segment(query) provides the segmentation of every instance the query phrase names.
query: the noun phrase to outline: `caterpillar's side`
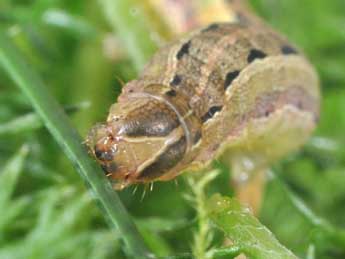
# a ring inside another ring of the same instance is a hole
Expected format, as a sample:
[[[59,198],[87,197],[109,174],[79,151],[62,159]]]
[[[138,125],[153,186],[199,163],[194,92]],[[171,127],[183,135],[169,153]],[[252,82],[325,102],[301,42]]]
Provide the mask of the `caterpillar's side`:
[[[88,146],[108,176],[118,182],[117,187],[122,188],[132,184],[171,179],[188,169],[200,169],[208,167],[212,160],[219,157],[227,159],[234,158],[245,154],[266,165],[298,147],[304,143],[316,125],[319,114],[319,93],[318,78],[313,68],[303,55],[284,38],[262,23],[251,20],[239,15],[237,23],[215,23],[195,31],[158,51],[142,72],[139,78],[126,84],[117,102],[111,107],[106,123],[97,125],[91,131],[87,139]]]

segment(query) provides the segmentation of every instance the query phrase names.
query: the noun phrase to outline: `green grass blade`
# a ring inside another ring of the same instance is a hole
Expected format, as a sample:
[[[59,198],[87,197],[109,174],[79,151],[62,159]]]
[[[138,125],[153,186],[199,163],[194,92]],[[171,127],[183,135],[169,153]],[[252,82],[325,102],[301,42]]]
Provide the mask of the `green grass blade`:
[[[24,115],[17,117],[10,121],[0,124],[0,136],[5,135],[11,134],[13,135],[18,134],[24,132],[36,130],[44,126],[42,121],[40,117],[37,113],[33,112],[31,112]],[[84,109],[90,107],[89,103],[84,102],[76,105],[70,106],[65,108],[66,113],[71,113],[76,111],[80,109]]]
[[[4,167],[0,169],[0,206],[1,210],[0,217],[0,243],[6,238],[5,229],[14,224],[17,216],[25,209],[28,204],[28,199],[23,198],[19,199],[12,199],[13,194],[20,175],[23,171],[25,160],[27,157],[29,150],[27,145],[24,145],[5,165]]]
[[[25,159],[27,156],[29,150],[27,146],[25,144],[2,169],[1,167],[0,174],[0,204],[3,209],[6,203],[8,203],[11,196],[14,191],[18,178],[23,169]]]
[[[338,227],[333,225],[325,219],[319,216],[298,196],[281,180],[276,176],[272,174],[271,176],[271,180],[275,185],[279,186],[279,188],[284,194],[287,198],[291,204],[296,210],[302,216],[315,228],[319,231],[319,237],[322,237],[322,240],[326,240],[330,243],[335,244],[342,250],[345,245],[345,232],[344,228]]]
[[[137,258],[149,258],[149,252],[130,217],[118,196],[104,175],[96,165],[90,158],[82,143],[83,141],[77,132],[72,126],[67,116],[57,102],[49,93],[41,80],[24,61],[7,37],[3,30],[0,34],[0,63],[4,69],[28,98],[37,112],[41,117],[45,125],[64,151],[65,153],[78,170],[83,179],[90,185],[94,195],[99,201],[109,217],[110,221],[120,232],[126,244],[127,252]]]

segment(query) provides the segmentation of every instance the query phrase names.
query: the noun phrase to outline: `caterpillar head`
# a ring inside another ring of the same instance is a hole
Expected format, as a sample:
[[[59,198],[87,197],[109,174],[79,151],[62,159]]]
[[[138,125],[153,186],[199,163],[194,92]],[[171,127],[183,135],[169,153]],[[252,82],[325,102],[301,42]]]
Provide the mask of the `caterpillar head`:
[[[93,155],[101,165],[106,174],[112,179],[116,180],[115,188],[121,189],[133,183],[141,183],[151,181],[157,179],[174,166],[182,159],[186,148],[186,141],[185,132],[182,128],[177,114],[169,105],[159,100],[142,96],[139,98],[129,98],[127,101],[115,104],[111,108],[106,124],[99,124],[92,128],[87,138],[87,144]]]

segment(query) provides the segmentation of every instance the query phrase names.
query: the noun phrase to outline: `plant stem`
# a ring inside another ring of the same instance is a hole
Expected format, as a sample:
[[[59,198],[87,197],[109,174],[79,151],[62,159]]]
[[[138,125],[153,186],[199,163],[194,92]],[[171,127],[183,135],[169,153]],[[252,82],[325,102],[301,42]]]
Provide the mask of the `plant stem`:
[[[215,170],[214,171],[208,172],[202,175],[201,177],[197,176],[191,176],[188,178],[189,184],[194,195],[193,199],[195,204],[198,220],[198,230],[194,237],[193,253],[196,259],[202,259],[213,258],[213,249],[208,250],[211,242],[212,236],[210,229],[211,228],[209,223],[208,212],[206,206],[206,199],[207,201],[206,192],[206,186],[220,173]]]
[[[41,80],[38,76],[23,59],[18,53],[18,51],[12,44],[6,36],[5,31],[0,31],[0,64],[16,84],[28,98],[48,129],[71,161],[75,166],[83,179],[89,184],[94,195],[99,201],[109,218],[112,225],[116,227],[121,234],[126,245],[126,251],[135,258],[149,258],[150,254],[142,238],[138,232],[130,216],[123,205],[116,192],[114,192],[111,185],[99,168],[90,158],[82,144],[83,140],[72,126],[67,116],[57,102],[50,94]]]

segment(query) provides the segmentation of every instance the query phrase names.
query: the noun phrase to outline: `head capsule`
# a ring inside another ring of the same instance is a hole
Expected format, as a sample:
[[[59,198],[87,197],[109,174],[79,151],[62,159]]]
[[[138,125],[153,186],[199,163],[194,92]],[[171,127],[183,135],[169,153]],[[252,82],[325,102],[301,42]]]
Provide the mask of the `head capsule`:
[[[87,138],[87,144],[93,155],[101,166],[106,175],[112,178],[117,179],[122,179],[127,177],[127,175],[136,170],[135,163],[133,163],[134,159],[132,152],[129,150],[129,146],[126,145],[125,141],[122,141],[121,135],[116,133],[110,125],[106,124],[98,124],[92,128]]]
[[[98,124],[91,130],[87,139],[87,143],[94,156],[101,165],[107,176],[118,181],[117,188],[123,188],[128,185],[135,183],[145,182],[154,180],[175,166],[182,158],[187,146],[184,128],[181,125],[179,116],[174,109],[162,101],[146,96],[131,98],[124,102],[114,104],[111,108],[106,124]]]

